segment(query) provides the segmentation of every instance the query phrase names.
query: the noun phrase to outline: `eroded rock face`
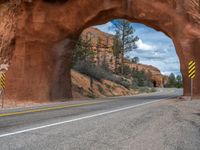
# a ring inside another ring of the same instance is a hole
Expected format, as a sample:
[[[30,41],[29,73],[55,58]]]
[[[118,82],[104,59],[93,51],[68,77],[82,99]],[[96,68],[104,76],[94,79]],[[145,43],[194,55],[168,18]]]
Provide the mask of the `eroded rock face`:
[[[94,25],[105,23],[111,19],[122,18],[135,22],[143,23],[157,30],[162,31],[172,38],[176,48],[177,53],[180,59],[184,82],[184,95],[189,95],[190,91],[189,85],[190,81],[187,77],[187,65],[190,60],[196,61],[197,67],[197,75],[194,81],[194,96],[200,96],[200,86],[199,82],[200,78],[199,74],[200,72],[200,55],[199,51],[200,43],[200,25],[199,0],[113,0],[71,0],[59,2],[57,1],[31,0],[33,1],[22,2],[20,6],[15,37],[16,37],[16,44],[10,67],[7,73],[7,82],[6,97],[18,100],[24,99],[39,100],[61,99],[71,97],[71,85],[70,74],[71,58],[74,42],[85,28]]]
[[[162,75],[160,71],[160,70],[153,66],[149,65],[139,64],[135,64],[127,60],[125,60],[125,65],[127,65],[131,68],[134,68],[140,71],[144,71],[146,73],[150,75],[150,78],[152,82],[154,87],[158,87],[163,88],[164,86],[167,82],[166,76]]]
[[[5,2],[0,3],[0,72],[5,72],[8,68],[8,64],[10,59],[11,59],[15,45],[15,38],[16,20],[16,11],[17,7],[18,7],[16,3],[10,3],[3,1]]]

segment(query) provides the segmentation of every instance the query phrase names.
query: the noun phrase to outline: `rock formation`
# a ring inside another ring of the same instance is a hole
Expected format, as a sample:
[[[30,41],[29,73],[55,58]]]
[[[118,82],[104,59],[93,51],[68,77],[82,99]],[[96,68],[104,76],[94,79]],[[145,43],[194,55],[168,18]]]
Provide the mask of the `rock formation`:
[[[117,64],[117,62],[121,62],[120,57],[119,59],[116,63],[115,55],[114,57],[112,47],[113,45],[113,35],[106,33],[105,33],[101,31],[96,28],[86,28],[81,35],[83,39],[89,38],[87,39],[91,40],[92,47],[95,52],[95,54],[93,62],[97,65],[104,63],[108,64],[109,70],[110,68],[113,72],[115,71],[115,67]],[[155,87],[164,87],[165,82],[166,84],[166,79],[164,75],[161,74],[160,70],[154,67],[149,65],[137,64],[133,63],[130,61],[126,59],[125,60],[124,65],[126,65],[130,67],[132,69],[134,68],[140,71],[145,71],[146,73],[151,75],[151,79],[154,84]]]
[[[17,5],[14,3],[4,3],[0,4],[0,72],[2,72],[8,69],[8,65],[9,61],[10,60],[13,53],[14,48],[15,44],[15,38],[16,20],[16,14],[15,12],[17,8]]]
[[[17,25],[15,31],[15,42],[11,42],[10,46],[14,44],[14,49],[11,60],[9,69],[6,73],[7,78],[6,87],[6,98],[19,100],[24,99],[39,100],[43,99],[52,100],[67,98],[72,96],[71,91],[71,87],[70,72],[72,53],[74,46],[74,42],[79,36],[83,30],[91,26],[105,23],[116,18],[121,18],[128,19],[129,21],[142,23],[155,29],[163,32],[173,40],[178,55],[180,60],[184,83],[184,95],[190,95],[190,80],[187,76],[187,72],[188,62],[193,59],[196,63],[196,77],[194,80],[194,96],[200,96],[200,86],[199,82],[200,78],[200,55],[199,51],[200,43],[200,11],[199,0],[94,0],[25,0],[27,1],[20,0],[20,2],[17,13]],[[12,3],[13,1],[8,0],[1,5],[7,3]]]
[[[101,31],[96,28],[91,27],[86,29],[82,32],[81,37],[86,40],[90,40],[91,44],[92,44],[92,48],[96,54],[93,59],[93,62],[97,65],[103,64],[104,62],[110,66],[107,67],[113,71],[115,70],[116,62],[115,55],[114,57],[112,49],[113,43],[113,35],[106,33],[105,33]],[[120,62],[120,59],[117,60]]]

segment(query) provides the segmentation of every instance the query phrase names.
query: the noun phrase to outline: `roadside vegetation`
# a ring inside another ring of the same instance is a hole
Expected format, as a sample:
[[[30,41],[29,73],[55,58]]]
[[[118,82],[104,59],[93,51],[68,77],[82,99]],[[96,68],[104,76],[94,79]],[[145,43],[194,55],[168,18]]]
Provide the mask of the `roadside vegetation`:
[[[172,72],[168,77],[168,81],[166,85],[165,86],[165,87],[170,88],[182,88],[183,86],[182,76],[180,75],[175,76]]]

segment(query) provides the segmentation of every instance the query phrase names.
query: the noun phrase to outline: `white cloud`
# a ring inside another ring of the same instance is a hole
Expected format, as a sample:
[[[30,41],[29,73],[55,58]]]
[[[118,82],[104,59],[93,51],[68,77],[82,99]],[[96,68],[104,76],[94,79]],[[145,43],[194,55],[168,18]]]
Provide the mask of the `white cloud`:
[[[103,32],[110,33],[108,34],[113,34],[114,36],[115,33],[113,29],[112,28],[112,23],[110,22],[107,23],[102,25],[95,26],[95,28],[97,28]]]
[[[156,47],[149,44],[144,43],[140,38],[136,43],[136,44],[138,48],[137,49],[148,51],[149,50],[154,50],[155,48]]]
[[[141,40],[141,41],[138,46],[138,48],[126,54],[126,56],[133,57],[139,57],[140,59],[140,63],[154,66],[160,69],[160,71],[164,74],[168,75],[171,73],[178,75],[180,74],[180,65],[175,49],[172,45],[174,44],[170,43],[165,43],[158,41],[156,43],[151,41],[146,41],[151,44],[147,44]]]

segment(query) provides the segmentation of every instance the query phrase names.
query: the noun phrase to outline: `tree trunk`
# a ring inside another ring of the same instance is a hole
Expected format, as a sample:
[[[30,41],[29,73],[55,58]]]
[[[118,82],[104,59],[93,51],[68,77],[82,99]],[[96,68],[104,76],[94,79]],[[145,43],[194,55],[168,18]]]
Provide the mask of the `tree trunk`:
[[[123,76],[124,72],[124,52],[122,50],[121,59],[121,73]]]

